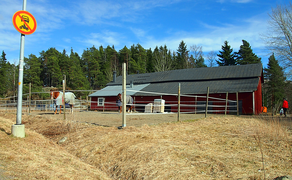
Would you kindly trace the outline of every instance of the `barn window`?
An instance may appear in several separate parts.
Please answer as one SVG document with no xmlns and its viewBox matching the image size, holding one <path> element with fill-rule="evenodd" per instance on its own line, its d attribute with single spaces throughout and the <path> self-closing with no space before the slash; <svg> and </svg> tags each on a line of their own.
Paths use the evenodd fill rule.
<svg viewBox="0 0 292 180">
<path fill-rule="evenodd" d="M 98 98 L 98 106 L 104 106 L 104 104 L 105 98 Z"/>
</svg>

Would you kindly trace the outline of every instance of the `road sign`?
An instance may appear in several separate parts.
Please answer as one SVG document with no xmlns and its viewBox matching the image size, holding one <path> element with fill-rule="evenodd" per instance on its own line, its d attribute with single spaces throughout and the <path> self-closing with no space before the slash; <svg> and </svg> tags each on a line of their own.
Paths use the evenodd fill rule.
<svg viewBox="0 0 292 180">
<path fill-rule="evenodd" d="M 16 29 L 16 30 L 22 34 L 28 35 L 34 33 L 37 27 L 37 23 L 33 15 L 26 11 L 18 11 L 13 15 L 12 22 L 13 20 L 13 24 Z"/>
</svg>

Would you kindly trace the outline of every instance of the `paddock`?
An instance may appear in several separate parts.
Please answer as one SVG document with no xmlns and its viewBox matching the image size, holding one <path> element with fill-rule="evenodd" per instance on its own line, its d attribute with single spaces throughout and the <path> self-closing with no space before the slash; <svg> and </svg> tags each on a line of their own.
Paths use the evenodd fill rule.
<svg viewBox="0 0 292 180">
<path fill-rule="evenodd" d="M 78 123 L 92 124 L 93 125 L 111 127 L 118 127 L 122 125 L 122 114 L 115 112 L 110 111 L 106 112 L 90 111 L 76 111 L 72 115 L 68 110 L 66 113 L 66 120 L 73 123 L 75 122 Z M 145 124 L 150 126 L 159 124 L 164 123 L 170 123 L 177 122 L 177 114 L 175 113 L 131 113 L 127 113 L 127 127 L 132 126 L 139 127 L 145 125 Z M 40 117 L 51 119 L 60 120 L 64 120 L 63 111 L 61 115 L 57 114 L 55 116 L 53 111 L 33 111 L 29 114 L 26 112 L 22 114 L 27 115 L 25 116 Z M 181 120 L 184 121 L 200 119 L 206 116 L 203 114 L 181 114 Z M 211 114 L 207 116 L 221 116 L 219 115 Z M 13 114 L 12 112 L 8 112 L 8 114 Z"/>
</svg>

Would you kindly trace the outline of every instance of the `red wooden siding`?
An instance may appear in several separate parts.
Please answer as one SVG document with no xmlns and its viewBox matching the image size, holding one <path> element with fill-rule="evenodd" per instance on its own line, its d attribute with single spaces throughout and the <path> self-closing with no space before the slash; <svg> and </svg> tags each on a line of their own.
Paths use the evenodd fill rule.
<svg viewBox="0 0 292 180">
<path fill-rule="evenodd" d="M 245 92 L 243 93 L 239 92 L 238 94 L 240 114 L 253 114 L 253 113 L 257 114 L 261 113 L 262 101 L 262 85 L 261 87 L 262 80 L 259 76 L 259 81 L 257 89 L 254 93 L 254 108 L 255 112 L 253 112 L 253 92 Z M 165 100 L 165 112 L 177 112 L 177 96 L 172 96 L 167 95 L 163 96 L 133 96 L 134 100 L 135 107 L 134 107 L 136 111 L 144 112 L 144 106 L 149 103 L 153 103 L 155 99 L 161 99 L 161 98 Z M 206 98 L 199 97 L 195 98 L 196 97 L 191 97 L 181 96 L 181 112 L 195 112 L 200 113 L 205 111 Z M 226 93 L 218 93 L 216 94 L 210 94 L 209 97 L 212 97 L 222 99 L 222 100 L 213 99 L 209 98 L 209 106 L 208 110 L 210 110 L 214 113 L 224 113 L 225 105 Z M 116 96 L 112 97 L 101 97 L 105 98 L 105 102 L 104 106 L 98 106 L 98 97 L 91 97 L 91 110 L 99 110 L 99 111 L 103 110 L 118 111 L 118 107 L 116 105 Z M 228 100 L 235 101 L 235 102 L 229 102 L 227 106 L 233 105 L 234 107 L 228 109 L 228 114 L 230 110 L 236 111 L 233 113 L 236 113 L 237 108 L 236 108 L 236 93 L 228 93 Z M 206 94 L 199 94 L 196 96 L 206 96 Z M 202 106 L 198 105 L 202 104 Z"/>
</svg>

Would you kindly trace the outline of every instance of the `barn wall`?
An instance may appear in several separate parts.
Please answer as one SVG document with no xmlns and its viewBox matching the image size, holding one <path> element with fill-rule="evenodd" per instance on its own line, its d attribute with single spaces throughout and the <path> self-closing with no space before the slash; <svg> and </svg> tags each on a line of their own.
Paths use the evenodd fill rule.
<svg viewBox="0 0 292 180">
<path fill-rule="evenodd" d="M 118 107 L 116 105 L 116 97 L 92 97 L 91 100 L 91 105 L 90 109 L 92 110 L 96 110 L 101 111 L 105 110 L 118 111 Z M 105 98 L 105 101 L 104 106 L 98 106 L 98 98 Z"/>
<path fill-rule="evenodd" d="M 256 91 L 255 92 L 255 114 L 259 114 L 261 113 L 262 105 L 262 83 L 261 85 L 262 80 L 260 79 L 263 77 L 259 77 L 259 83 Z"/>
<path fill-rule="evenodd" d="M 135 105 L 134 107 L 136 111 L 144 112 L 145 105 L 149 103 L 153 103 L 155 99 L 161 99 L 161 98 L 165 100 L 165 112 L 177 112 L 177 105 L 178 101 L 177 96 L 133 96 Z M 200 97 L 189 97 L 181 96 L 181 112 L 204 113 L 205 109 L 206 98 Z M 214 113 L 223 114 L 225 109 L 225 105 L 226 93 L 219 93 L 217 94 L 210 94 L 209 97 L 212 97 L 222 99 L 222 100 L 213 99 L 209 98 L 209 106 L 208 110 Z M 239 100 L 242 105 L 240 108 L 240 114 L 253 114 L 253 103 L 252 93 L 239 93 Z M 105 97 L 105 103 L 104 107 L 102 106 L 97 106 L 97 102 L 99 97 L 92 97 L 91 110 L 98 110 L 100 111 L 105 110 L 118 111 L 118 107 L 116 105 L 116 97 Z M 231 110 L 236 111 L 236 98 L 236 93 L 228 93 L 228 100 L 233 100 L 234 102 L 228 102 L 228 106 L 235 106 L 235 107 L 229 107 L 227 113 Z M 259 92 L 255 92 L 255 97 L 259 98 Z M 258 112 L 258 102 L 256 105 L 256 112 Z M 204 94 L 200 94 L 196 96 L 207 96 Z M 197 107 L 193 106 L 197 105 Z M 235 113 L 237 112 L 232 112 Z"/>
<path fill-rule="evenodd" d="M 137 111 L 144 112 L 145 105 L 149 103 L 153 103 L 155 99 L 161 99 L 161 98 L 165 100 L 165 112 L 177 112 L 177 105 L 178 101 L 177 96 L 167 96 L 169 95 L 162 96 L 133 96 L 135 105 L 134 108 Z M 206 98 L 200 97 L 189 97 L 181 96 L 181 112 L 186 112 L 201 113 L 205 111 Z M 253 114 L 253 92 L 247 92 L 243 93 L 239 92 L 238 94 L 240 114 Z M 209 97 L 212 97 L 222 99 L 221 101 L 214 99 L 209 99 L 209 105 L 208 111 L 212 111 L 212 113 L 224 113 L 225 105 L 226 93 L 218 93 L 216 94 L 210 94 Z M 116 105 L 116 96 L 111 97 L 105 97 L 105 106 L 97 106 L 97 102 L 99 97 L 92 97 L 91 110 L 105 110 L 118 111 L 118 107 Z M 259 114 L 261 112 L 262 102 L 262 94 L 261 77 L 259 77 L 259 81 L 257 89 L 254 93 L 255 107 L 255 114 Z M 228 112 L 232 110 L 236 114 L 236 93 L 228 93 L 228 100 L 232 100 L 235 102 L 229 102 L 227 106 L 235 106 L 228 108 Z M 200 94 L 196 96 L 206 96 L 206 94 Z M 194 107 L 195 104 L 198 107 Z"/>
</svg>

